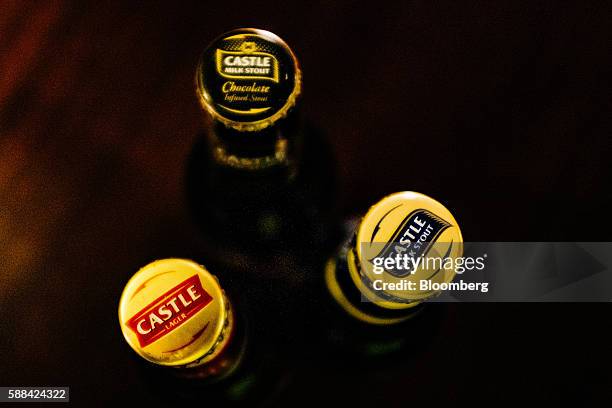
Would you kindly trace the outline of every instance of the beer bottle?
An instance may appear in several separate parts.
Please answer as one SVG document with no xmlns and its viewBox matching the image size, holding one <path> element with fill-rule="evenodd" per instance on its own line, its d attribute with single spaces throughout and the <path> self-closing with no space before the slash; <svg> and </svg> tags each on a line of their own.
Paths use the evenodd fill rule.
<svg viewBox="0 0 612 408">
<path fill-rule="evenodd" d="M 456 258 L 462 256 L 463 244 L 461 232 L 455 218 L 441 203 L 420 193 L 406 191 L 387 196 L 371 207 L 360 221 L 354 221 L 352 229 L 347 228 L 347 240 L 335 256 L 328 261 L 325 268 L 325 288 L 333 302 L 328 307 L 327 314 L 332 320 L 328 330 L 328 340 L 340 347 L 335 348 L 370 356 L 393 356 L 410 344 L 412 349 L 418 349 L 418 343 L 426 344 L 439 328 L 445 313 L 445 304 L 423 304 L 438 293 L 431 290 L 421 290 L 418 283 L 422 280 L 437 282 L 450 282 L 455 274 L 454 269 L 443 265 L 438 270 L 411 263 L 418 258 Z M 387 259 L 396 260 L 399 254 L 401 260 L 407 259 L 408 268 L 403 268 L 402 262 L 381 262 Z M 411 290 L 408 282 L 415 282 Z"/>
<path fill-rule="evenodd" d="M 335 226 L 335 173 L 331 151 L 321 133 L 300 117 L 298 107 L 302 92 L 302 74 L 296 56 L 286 43 L 272 32 L 244 27 L 227 33 L 214 40 L 202 54 L 196 72 L 196 93 L 208 120 L 208 126 L 197 139 L 188 162 L 186 185 L 188 203 L 206 241 L 205 256 L 232 268 L 254 270 L 253 264 L 263 265 L 260 270 L 275 276 L 288 275 L 299 282 L 301 274 L 288 271 L 279 272 L 279 268 L 296 260 L 317 257 L 337 237 Z"/>
<path fill-rule="evenodd" d="M 162 399 L 201 399 L 203 394 L 209 402 L 235 403 L 266 400 L 281 380 L 280 374 L 269 352 L 250 340 L 246 320 L 238 314 L 215 276 L 209 273 L 205 267 L 186 259 L 169 258 L 153 262 L 140 269 L 126 284 L 119 302 L 119 321 L 124 338 L 132 349 L 140 356 L 139 363 L 143 374 L 153 393 Z"/>
</svg>

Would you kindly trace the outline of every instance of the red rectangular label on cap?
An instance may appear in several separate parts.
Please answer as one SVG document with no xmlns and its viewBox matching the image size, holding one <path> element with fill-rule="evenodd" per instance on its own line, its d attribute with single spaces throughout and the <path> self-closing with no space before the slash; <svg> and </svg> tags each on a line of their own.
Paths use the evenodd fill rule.
<svg viewBox="0 0 612 408">
<path fill-rule="evenodd" d="M 127 322 L 128 327 L 136 334 L 141 347 L 145 347 L 179 327 L 213 300 L 212 296 L 204 290 L 199 279 L 198 275 L 194 275 L 163 294 L 140 311 Z"/>
</svg>

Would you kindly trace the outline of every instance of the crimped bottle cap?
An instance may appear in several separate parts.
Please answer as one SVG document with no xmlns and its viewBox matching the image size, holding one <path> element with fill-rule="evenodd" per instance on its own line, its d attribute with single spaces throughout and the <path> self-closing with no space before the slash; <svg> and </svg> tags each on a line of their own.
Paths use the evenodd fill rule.
<svg viewBox="0 0 612 408">
<path fill-rule="evenodd" d="M 190 260 L 172 258 L 155 261 L 142 268 L 129 280 L 121 296 L 119 306 L 119 320 L 122 332 L 129 345 L 143 358 L 155 364 L 166 366 L 195 366 L 211 360 L 223 349 L 233 322 L 231 308 L 217 279 L 202 266 Z"/>
<path fill-rule="evenodd" d="M 215 40 L 202 54 L 196 73 L 197 94 L 202 106 L 213 118 L 228 127 L 241 131 L 257 131 L 272 125 L 285 116 L 294 105 L 301 91 L 301 73 L 297 59 L 286 43 L 276 35 L 268 31 L 251 28 L 242 28 L 226 33 Z"/>
<path fill-rule="evenodd" d="M 419 193 L 407 191 L 387 196 L 371 207 L 364 217 L 357 231 L 353 250 L 349 251 L 347 257 L 352 280 L 366 298 L 374 302 L 379 306 L 390 309 L 401 309 L 411 307 L 438 293 L 428 289 L 420 290 L 420 280 L 427 280 L 438 283 L 448 283 L 455 277 L 455 270 L 452 262 L 463 255 L 463 239 L 459 226 L 450 211 L 440 203 L 432 198 Z M 401 259 L 404 255 L 408 256 L 409 263 L 384 263 L 384 259 Z M 407 282 L 414 282 L 413 289 L 407 290 Z M 412 261 L 422 258 L 419 264 Z"/>
</svg>

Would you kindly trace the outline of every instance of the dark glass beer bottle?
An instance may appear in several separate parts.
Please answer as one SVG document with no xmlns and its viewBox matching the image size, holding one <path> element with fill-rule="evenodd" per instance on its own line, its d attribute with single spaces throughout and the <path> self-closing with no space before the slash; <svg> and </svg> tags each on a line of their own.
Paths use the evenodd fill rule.
<svg viewBox="0 0 612 408">
<path fill-rule="evenodd" d="M 442 204 L 427 196 L 413 192 L 401 192 L 387 196 L 370 208 L 361 220 L 355 220 L 347 225 L 347 239 L 336 255 L 329 260 L 324 271 L 324 285 L 331 301 L 324 313 L 331 317 L 327 337 L 335 349 L 370 356 L 397 358 L 397 352 L 406 350 L 406 346 L 410 345 L 412 350 L 418 349 L 417 344 L 426 344 L 438 329 L 446 309 L 444 304 L 423 304 L 426 300 L 436 295 L 434 290 L 421 290 L 420 281 L 450 282 L 455 274 L 454 269 L 442 267 L 435 270 L 422 266 L 416 266 L 410 262 L 415 259 L 456 258 L 463 255 L 463 242 L 460 228 L 452 215 Z M 384 259 L 403 259 L 403 253 L 408 256 L 407 268 L 403 270 L 401 262 L 384 263 Z"/>
<path fill-rule="evenodd" d="M 302 277 L 300 273 L 285 267 L 296 259 L 319 257 L 324 248 L 328 248 L 335 237 L 334 219 L 335 173 L 331 151 L 320 132 L 302 120 L 297 106 L 302 93 L 302 75 L 296 55 L 283 40 L 268 31 L 248 28 L 231 31 L 217 38 L 203 52 L 196 73 L 196 86 L 198 98 L 209 120 L 208 126 L 196 142 L 188 162 L 186 185 L 189 204 L 206 241 L 206 256 L 230 268 L 254 271 L 253 265 L 258 264 L 261 273 L 268 273 L 270 279 L 287 276 L 299 283 Z"/>
<path fill-rule="evenodd" d="M 142 372 L 153 393 L 162 400 L 174 401 L 178 399 L 203 401 L 227 404 L 248 402 L 259 403 L 273 396 L 286 374 L 281 372 L 272 349 L 250 335 L 244 314 L 238 314 L 216 277 L 209 273 L 205 267 L 186 259 L 169 258 L 153 262 L 140 269 L 127 283 L 120 299 L 119 308 L 119 321 L 124 338 L 133 350 L 142 358 L 138 361 Z"/>
</svg>

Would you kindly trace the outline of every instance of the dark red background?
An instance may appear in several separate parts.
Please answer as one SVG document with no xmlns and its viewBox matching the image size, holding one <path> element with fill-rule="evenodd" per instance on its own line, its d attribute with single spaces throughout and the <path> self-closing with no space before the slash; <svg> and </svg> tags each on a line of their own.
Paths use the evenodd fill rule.
<svg viewBox="0 0 612 408">
<path fill-rule="evenodd" d="M 303 113 L 326 131 L 336 153 L 340 178 L 340 205 L 345 215 L 359 212 L 389 192 L 412 189 L 436 197 L 453 211 L 468 240 L 609 240 L 611 99 L 611 8 L 596 2 L 363 2 L 163 2 L 4 1 L 0 2 L 0 385 L 70 385 L 72 401 L 107 400 L 109 395 L 144 398 L 138 374 L 126 361 L 129 355 L 117 325 L 116 306 L 126 277 L 148 261 L 165 256 L 189 256 L 197 246 L 197 234 L 184 208 L 182 180 L 185 160 L 205 120 L 194 95 L 193 75 L 198 55 L 210 40 L 224 31 L 245 25 L 275 31 L 294 48 L 304 71 Z M 302 385 L 312 393 L 289 389 L 284 399 L 306 403 L 323 398 L 322 390 L 334 390 L 338 399 L 399 405 L 456 401 L 581 402 L 608 393 L 610 356 L 610 305 L 480 305 L 458 307 L 453 328 L 419 365 L 362 387 L 358 371 L 326 372 L 325 361 L 316 362 L 311 383 Z"/>
</svg>

